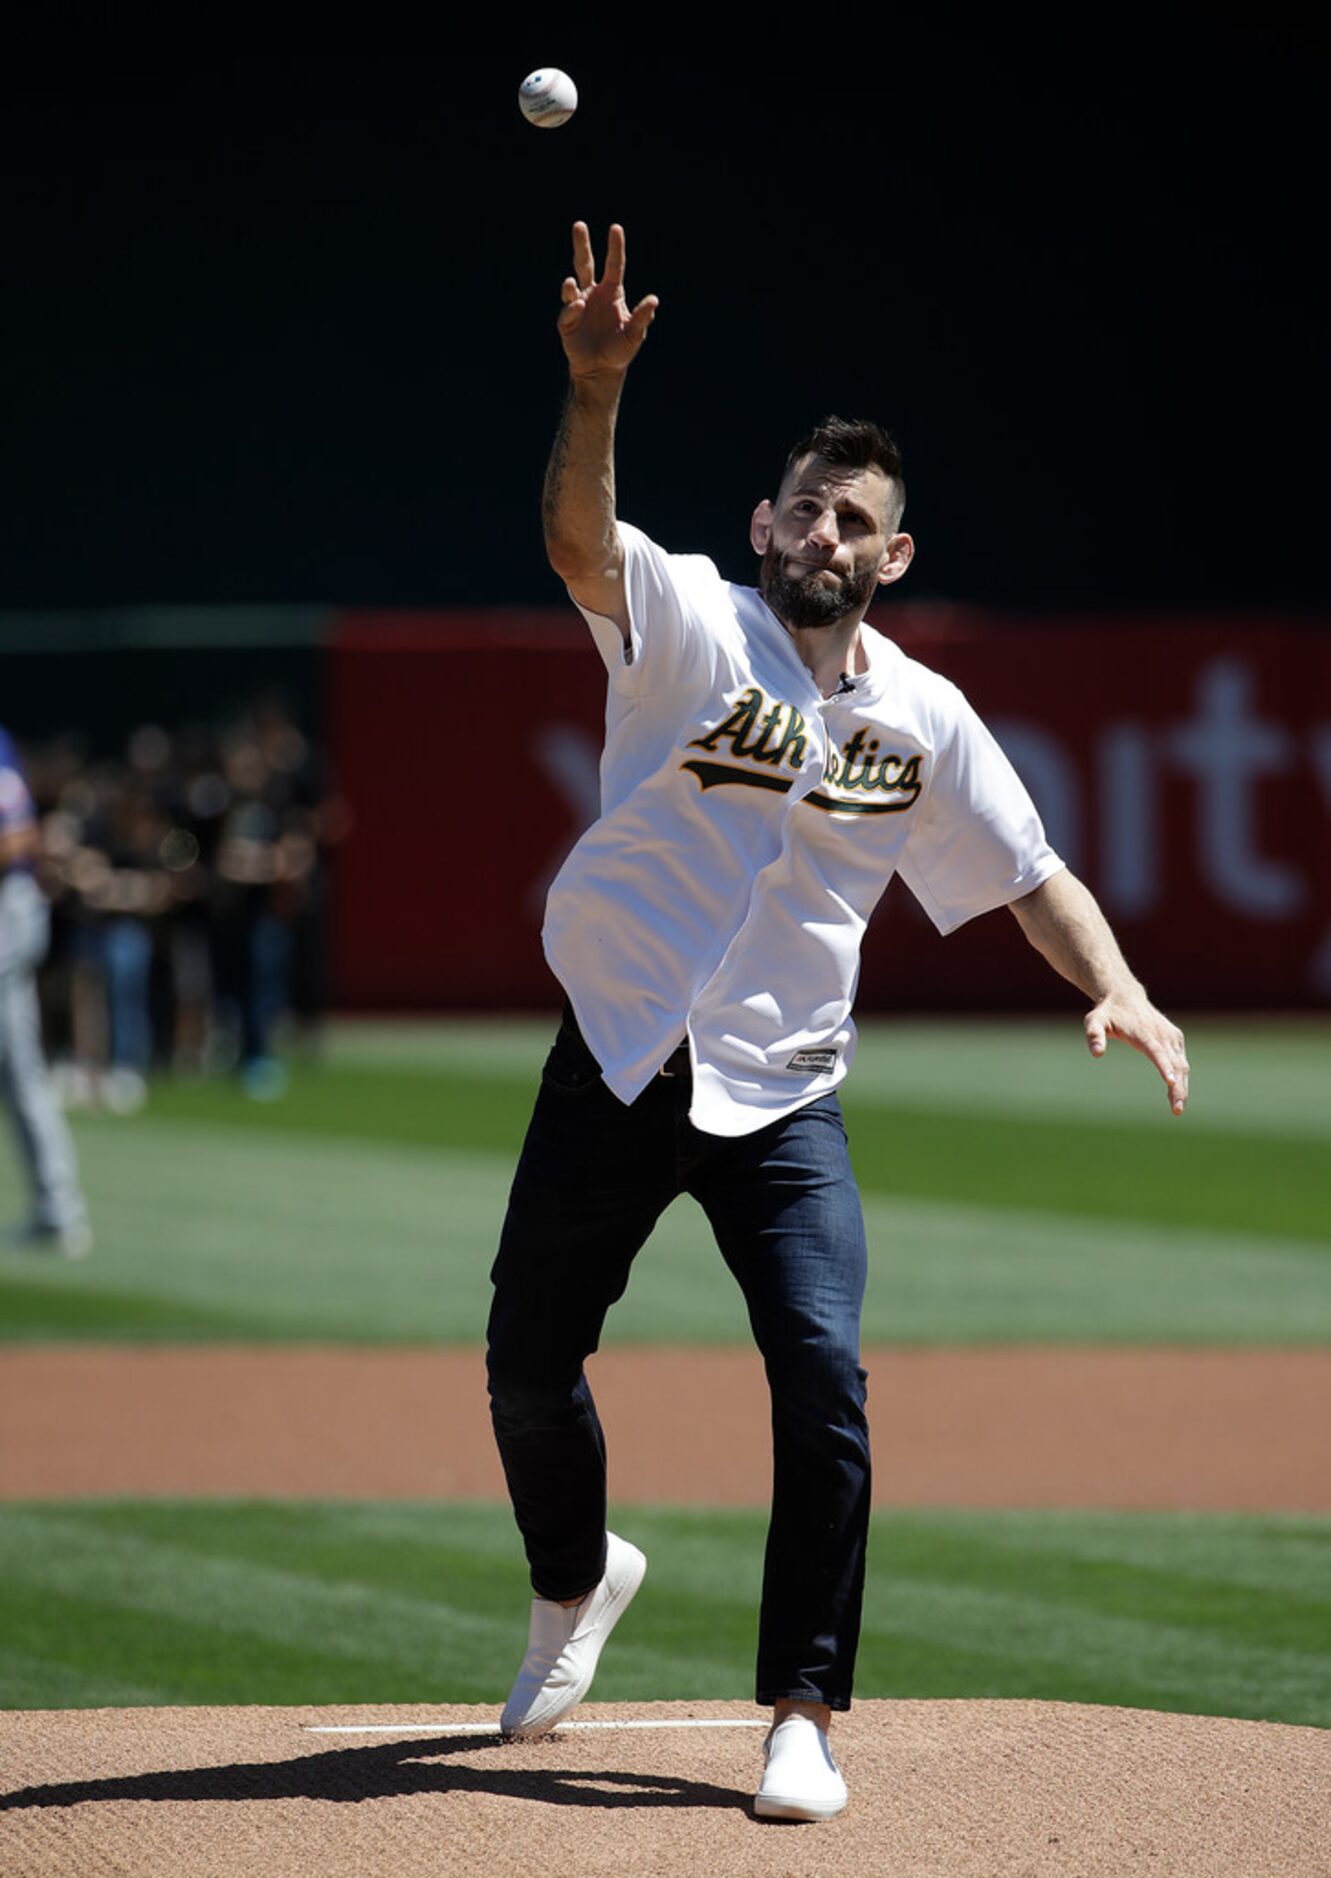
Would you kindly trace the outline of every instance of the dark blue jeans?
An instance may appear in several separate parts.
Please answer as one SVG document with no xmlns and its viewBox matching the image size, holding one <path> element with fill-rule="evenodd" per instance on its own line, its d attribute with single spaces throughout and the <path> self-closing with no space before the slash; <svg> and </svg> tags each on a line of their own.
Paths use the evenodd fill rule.
<svg viewBox="0 0 1331 1878">
<path fill-rule="evenodd" d="M 744 1296 L 771 1390 L 774 1472 L 759 1635 L 756 1696 L 761 1704 L 789 1697 L 848 1708 L 859 1629 L 870 1493 L 865 1377 L 859 1361 L 859 1321 L 866 1271 L 866 1241 L 838 1100 L 829 1095 L 752 1134 L 733 1139 L 700 1133 L 688 1121 L 688 1079 L 658 1076 L 631 1106 L 611 1094 L 577 1028 L 566 1017 L 548 1059 L 515 1179 L 493 1275 L 488 1367 L 494 1429 L 537 1595 L 574 1598 L 596 1584 L 605 1568 L 606 1447 L 582 1364 L 597 1347 L 606 1311 L 626 1289 L 631 1264 L 665 1206 L 683 1190 L 698 1199 Z"/>
</svg>

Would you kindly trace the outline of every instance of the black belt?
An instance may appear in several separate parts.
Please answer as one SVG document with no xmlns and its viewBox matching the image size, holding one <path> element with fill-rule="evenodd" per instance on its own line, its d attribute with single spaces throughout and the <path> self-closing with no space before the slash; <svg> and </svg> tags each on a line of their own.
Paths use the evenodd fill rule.
<svg viewBox="0 0 1331 1878">
<path fill-rule="evenodd" d="M 688 1043 L 684 1041 L 667 1058 L 658 1072 L 661 1076 L 682 1078 L 687 1079 L 691 1077 L 691 1061 Z"/>
<path fill-rule="evenodd" d="M 688 1042 L 686 1040 L 678 1045 L 665 1060 L 658 1071 L 660 1076 L 691 1080 L 692 1068 Z M 586 1051 L 590 1061 L 595 1061 L 583 1038 L 570 1002 L 566 999 L 563 1007 L 562 1020 L 564 1026 L 577 1040 L 582 1049 Z"/>
</svg>

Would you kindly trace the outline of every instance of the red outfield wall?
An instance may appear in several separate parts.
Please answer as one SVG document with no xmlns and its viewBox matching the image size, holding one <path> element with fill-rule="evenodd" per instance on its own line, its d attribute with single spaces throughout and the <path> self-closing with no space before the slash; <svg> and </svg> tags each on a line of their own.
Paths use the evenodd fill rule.
<svg viewBox="0 0 1331 1878">
<path fill-rule="evenodd" d="M 1325 627 L 1256 618 L 1228 621 L 1098 618 L 1047 625 L 944 608 L 883 608 L 875 622 L 966 690 L 1032 788 L 1055 846 L 1100 896 L 1134 965 L 1158 998 L 1177 1008 L 1311 1006 L 1331 1002 L 1331 643 Z M 333 927 L 335 994 L 342 1006 L 369 1008 L 547 1006 L 556 998 L 538 944 L 544 889 L 595 805 L 605 679 L 579 620 L 567 610 L 344 615 L 331 643 L 329 732 L 335 766 L 356 823 L 338 858 Z M 941 941 L 898 882 L 882 902 L 865 943 L 860 1008 L 1026 1008 L 1074 999 L 1031 954 L 1007 915 L 992 915 Z"/>
</svg>

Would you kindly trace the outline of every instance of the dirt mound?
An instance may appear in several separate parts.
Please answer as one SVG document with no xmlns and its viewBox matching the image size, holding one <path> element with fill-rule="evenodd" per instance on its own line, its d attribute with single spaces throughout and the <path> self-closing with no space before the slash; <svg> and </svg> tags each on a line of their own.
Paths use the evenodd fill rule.
<svg viewBox="0 0 1331 1878">
<path fill-rule="evenodd" d="M 454 1873 L 603 1874 L 824 1874 L 827 1870 L 950 1878 L 1189 1874 L 1188 1878 L 1324 1876 L 1331 1862 L 1325 1799 L 1331 1777 L 1331 1734 L 1310 1728 L 1038 1702 L 877 1702 L 859 1703 L 833 1730 L 852 1801 L 840 1819 L 817 1826 L 770 1825 L 752 1815 L 764 1716 L 740 1703 L 585 1704 L 572 1725 L 541 1743 L 503 1745 L 494 1732 L 495 1711 L 464 1707 L 78 1710 L 0 1715 L 6 1790 L 0 1798 L 0 1859 L 8 1878 L 96 1872 L 146 1878 L 308 1878 L 330 1872 Z"/>
</svg>

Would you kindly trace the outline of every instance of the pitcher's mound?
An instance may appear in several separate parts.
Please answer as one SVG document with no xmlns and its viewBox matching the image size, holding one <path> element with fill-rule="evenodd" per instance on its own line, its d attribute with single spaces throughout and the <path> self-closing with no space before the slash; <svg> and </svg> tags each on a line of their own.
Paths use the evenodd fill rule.
<svg viewBox="0 0 1331 1878">
<path fill-rule="evenodd" d="M 0 1844 L 6 1878 L 93 1872 L 147 1878 L 308 1878 L 337 1873 L 548 1875 L 623 1874 L 879 1874 L 990 1878 L 1005 1874 L 1212 1875 L 1326 1874 L 1330 1866 L 1331 1733 L 1306 1728 L 1048 1702 L 862 1702 L 834 1725 L 834 1745 L 851 1789 L 847 1812 L 825 1825 L 778 1825 L 756 1821 L 751 1804 L 760 1769 L 763 1711 L 738 1703 L 585 1704 L 563 1730 L 539 1743 L 503 1745 L 494 1731 L 496 1710 L 459 1707 L 74 1710 L 0 1714 L 5 1791 L 0 1801 Z"/>
</svg>

